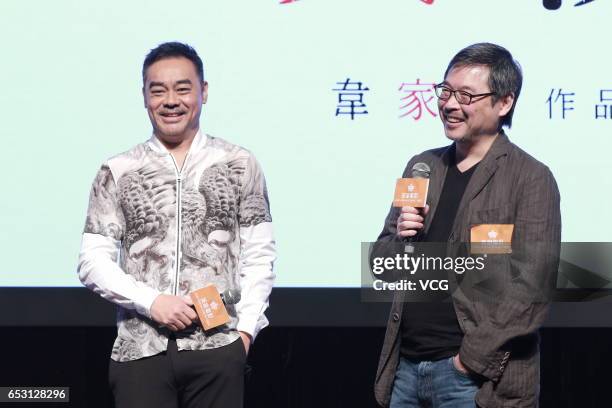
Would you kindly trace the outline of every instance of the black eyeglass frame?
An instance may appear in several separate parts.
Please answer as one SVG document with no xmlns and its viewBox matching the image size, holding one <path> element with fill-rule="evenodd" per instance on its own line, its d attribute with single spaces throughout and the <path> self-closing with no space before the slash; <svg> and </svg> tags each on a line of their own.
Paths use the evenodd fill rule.
<svg viewBox="0 0 612 408">
<path fill-rule="evenodd" d="M 489 96 L 496 95 L 496 92 L 492 92 L 477 94 L 472 94 L 468 92 L 459 90 L 455 90 L 443 84 L 438 84 L 433 87 L 436 95 L 438 98 L 445 101 L 450 99 L 450 97 L 454 95 L 458 103 L 464 105 L 469 105 L 473 102 L 474 98 L 483 98 Z M 467 103 L 462 102 L 457 98 L 457 94 L 464 96 L 469 98 Z M 450 93 L 448 97 L 449 98 L 445 98 L 440 95 L 441 90 L 446 90 Z"/>
</svg>

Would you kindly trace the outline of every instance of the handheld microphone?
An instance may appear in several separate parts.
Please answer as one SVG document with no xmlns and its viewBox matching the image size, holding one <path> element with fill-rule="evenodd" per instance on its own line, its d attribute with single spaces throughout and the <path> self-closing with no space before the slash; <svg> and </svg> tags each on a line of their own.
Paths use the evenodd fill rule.
<svg viewBox="0 0 612 408">
<path fill-rule="evenodd" d="M 420 178 L 429 179 L 431 170 L 428 164 L 422 162 L 418 162 L 413 166 L 412 171 L 412 178 Z M 419 236 L 419 231 L 415 236 L 407 237 L 408 239 L 406 240 L 407 244 L 405 248 L 405 252 L 410 253 L 414 253 L 414 248 L 413 241 Z M 421 210 L 418 211 L 421 213 Z"/>
<path fill-rule="evenodd" d="M 418 162 L 413 166 L 412 171 L 412 177 L 415 178 L 423 178 L 428 179 L 430 176 L 431 169 L 430 168 L 427 164 L 422 162 Z"/>
<path fill-rule="evenodd" d="M 220 294 L 220 296 L 222 300 L 226 305 L 230 305 L 238 303 L 241 299 L 241 294 L 240 290 L 236 289 L 226 289 L 225 291 Z"/>
</svg>

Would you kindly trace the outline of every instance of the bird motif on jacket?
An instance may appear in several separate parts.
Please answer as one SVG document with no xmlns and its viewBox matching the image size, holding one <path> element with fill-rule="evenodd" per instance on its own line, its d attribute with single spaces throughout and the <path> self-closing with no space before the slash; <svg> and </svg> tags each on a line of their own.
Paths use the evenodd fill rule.
<svg viewBox="0 0 612 408">
<path fill-rule="evenodd" d="M 197 264 L 201 267 L 211 267 L 217 275 L 234 270 L 238 259 L 237 254 L 233 254 L 229 244 L 235 239 L 237 214 L 240 194 L 240 181 L 245 169 L 244 160 L 237 159 L 227 162 L 218 163 L 204 170 L 197 186 L 197 190 L 185 190 L 182 196 L 183 214 L 183 254 L 188 260 Z"/>
<path fill-rule="evenodd" d="M 167 265 L 167 257 L 157 253 L 156 246 L 166 238 L 170 220 L 174 213 L 176 179 L 172 173 L 161 171 L 150 166 L 146 166 L 139 169 L 131 171 L 120 177 L 117 184 L 121 207 L 125 216 L 126 228 L 124 237 L 125 247 L 130 257 L 136 259 L 146 255 L 145 259 L 157 260 L 161 265 Z M 148 265 L 143 265 L 143 273 L 146 269 Z"/>
</svg>

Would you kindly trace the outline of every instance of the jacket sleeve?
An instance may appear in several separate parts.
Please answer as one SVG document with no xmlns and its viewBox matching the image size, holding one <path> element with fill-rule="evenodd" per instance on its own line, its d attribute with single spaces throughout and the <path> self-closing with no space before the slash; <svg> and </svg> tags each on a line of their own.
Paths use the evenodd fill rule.
<svg viewBox="0 0 612 408">
<path fill-rule="evenodd" d="M 238 217 L 240 226 L 240 250 L 239 273 L 241 292 L 241 300 L 236 306 L 238 319 L 237 330 L 248 333 L 254 339 L 262 328 L 268 326 L 268 321 L 264 313 L 269 304 L 269 296 L 271 292 L 275 277 L 273 270 L 273 265 L 276 258 L 276 251 L 269 202 L 265 180 L 262 170 L 254 157 L 250 155 L 247 162 L 247 166 L 241 186 L 241 197 Z"/>
<path fill-rule="evenodd" d="M 500 298 L 491 300 L 495 311 L 490 318 L 479 323 L 477 327 L 464 335 L 459 354 L 462 362 L 470 369 L 495 382 L 499 380 L 502 375 L 507 362 L 511 358 L 513 345 L 523 339 L 534 335 L 544 322 L 556 280 L 560 249 L 561 231 L 560 198 L 557 185 L 552 174 L 547 168 L 542 166 L 539 171 L 533 173 L 518 193 L 519 199 L 516 209 L 512 245 L 512 253 L 508 255 L 496 255 L 499 261 L 495 266 L 500 268 L 504 275 Z"/>
<path fill-rule="evenodd" d="M 100 169 L 93 183 L 91 190 L 87 215 L 78 262 L 78 277 L 84 285 L 105 299 L 129 309 L 134 309 L 139 313 L 150 318 L 150 308 L 153 302 L 160 292 L 135 279 L 123 271 L 117 263 L 120 253 L 121 242 L 125 229 L 125 223 L 122 211 L 118 203 L 116 186 L 111 169 L 105 164 Z"/>
</svg>

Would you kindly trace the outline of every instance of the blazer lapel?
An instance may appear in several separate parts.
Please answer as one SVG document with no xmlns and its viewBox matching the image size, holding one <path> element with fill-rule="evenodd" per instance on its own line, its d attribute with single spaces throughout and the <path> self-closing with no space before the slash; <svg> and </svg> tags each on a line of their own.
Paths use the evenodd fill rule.
<svg viewBox="0 0 612 408">
<path fill-rule="evenodd" d="M 426 234 L 435 215 L 446 176 L 450 157 L 450 154 L 454 154 L 454 148 L 451 144 L 442 154 L 441 156 L 435 158 L 433 162 L 429 164 L 431 169 L 427 204 L 430 206 L 428 215 L 425 219 L 423 231 Z"/>
<path fill-rule="evenodd" d="M 479 164 L 469 182 L 465 192 L 460 202 L 459 206 L 453 227 L 453 231 L 456 231 L 457 226 L 462 224 L 467 209 L 470 203 L 482 190 L 486 186 L 493 176 L 498 168 L 498 161 L 499 157 L 506 155 L 510 143 L 508 138 L 502 130 L 483 159 Z"/>
</svg>

